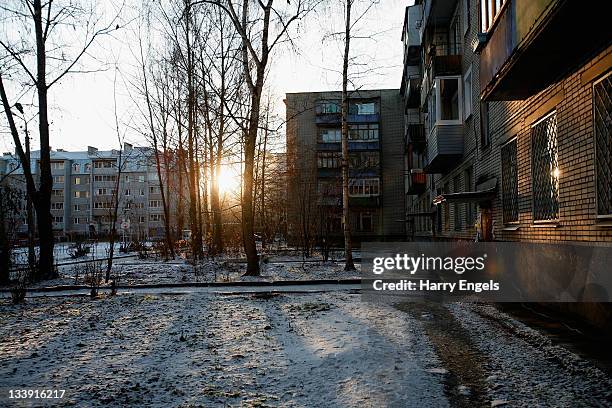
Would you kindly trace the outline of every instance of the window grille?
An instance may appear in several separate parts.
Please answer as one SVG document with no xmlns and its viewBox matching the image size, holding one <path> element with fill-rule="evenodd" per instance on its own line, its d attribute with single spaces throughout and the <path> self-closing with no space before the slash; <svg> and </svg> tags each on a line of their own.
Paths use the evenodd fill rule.
<svg viewBox="0 0 612 408">
<path fill-rule="evenodd" d="M 596 149 L 596 159 L 597 211 L 597 215 L 612 215 L 612 75 L 609 75 L 593 85 L 593 103 L 594 129 Z"/>
<path fill-rule="evenodd" d="M 550 220 L 554 220 L 558 219 L 559 213 L 559 175 L 557 141 L 557 121 L 556 112 L 553 112 L 532 127 L 532 178 L 533 200 L 533 215 L 535 221 Z"/>
<path fill-rule="evenodd" d="M 502 193 L 503 215 L 503 220 L 505 223 L 518 221 L 518 187 L 517 164 L 517 143 L 516 139 L 504 145 L 501 150 L 502 168 Z"/>
</svg>

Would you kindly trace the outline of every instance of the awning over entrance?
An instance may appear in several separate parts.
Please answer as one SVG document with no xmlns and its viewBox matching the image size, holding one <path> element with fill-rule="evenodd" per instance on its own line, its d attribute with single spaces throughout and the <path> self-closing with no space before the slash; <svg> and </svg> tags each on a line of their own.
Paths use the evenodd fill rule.
<svg viewBox="0 0 612 408">
<path fill-rule="evenodd" d="M 452 193 L 447 193 L 439 195 L 433 199 L 433 204 L 438 205 L 444 203 L 472 203 L 474 202 L 479 203 L 489 202 L 495 198 L 497 191 L 497 179 L 493 178 L 482 183 L 476 186 L 476 191 Z"/>
</svg>

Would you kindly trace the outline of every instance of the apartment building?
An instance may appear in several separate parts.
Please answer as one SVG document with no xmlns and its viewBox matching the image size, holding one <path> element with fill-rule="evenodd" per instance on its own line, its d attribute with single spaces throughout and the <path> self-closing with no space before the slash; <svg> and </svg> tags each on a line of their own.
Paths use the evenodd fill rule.
<svg viewBox="0 0 612 408">
<path fill-rule="evenodd" d="M 53 180 L 53 187 L 51 201 L 51 212 L 53 219 L 53 227 L 58 237 L 105 235 L 110 232 L 115 196 L 120 200 L 116 226 L 118 231 L 124 226 L 128 235 L 135 238 L 150 238 L 163 236 L 164 227 L 164 214 L 159 181 L 153 149 L 146 147 L 134 147 L 126 142 L 121 150 L 100 150 L 91 146 L 85 151 L 70 152 L 59 149 L 51 152 L 51 169 Z M 6 175 L 5 182 L 22 191 L 23 201 L 21 207 L 25 208 L 26 189 L 24 176 L 18 156 L 5 152 L 0 159 L 0 171 Z M 31 156 L 32 172 L 35 178 L 40 176 L 39 151 L 32 151 Z M 25 233 L 27 226 L 25 218 L 21 230 Z M 170 187 L 174 188 L 175 177 L 171 177 Z M 175 205 L 175 200 L 171 200 L 171 205 Z"/>
<path fill-rule="evenodd" d="M 286 95 L 287 129 L 288 203 L 288 235 L 292 241 L 307 240 L 320 243 L 325 242 L 339 244 L 343 242 L 342 221 L 341 156 L 341 92 L 316 92 L 312 93 L 294 93 Z M 404 212 L 404 148 L 401 100 L 399 90 L 361 90 L 350 93 L 349 112 L 349 199 L 351 211 L 351 229 L 355 241 L 405 239 Z"/>
<path fill-rule="evenodd" d="M 576 1 L 551 0 L 534 2 L 525 0 L 417 0 L 414 6 L 407 7 L 402 38 L 404 45 L 404 71 L 401 89 L 404 111 L 407 166 L 406 191 L 407 234 L 413 239 L 468 239 L 543 242 L 582 241 L 612 243 L 612 66 L 612 33 L 609 29 L 606 13 Z"/>
</svg>

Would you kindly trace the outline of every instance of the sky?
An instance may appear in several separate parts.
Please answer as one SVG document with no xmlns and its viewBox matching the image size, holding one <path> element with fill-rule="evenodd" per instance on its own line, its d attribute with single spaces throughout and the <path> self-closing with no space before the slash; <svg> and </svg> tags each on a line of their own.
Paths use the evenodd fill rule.
<svg viewBox="0 0 612 408">
<path fill-rule="evenodd" d="M 83 150 L 89 145 L 104 149 L 117 148 L 118 144 L 115 130 L 114 101 L 116 93 L 118 115 L 120 123 L 129 123 L 134 111 L 133 103 L 129 95 L 129 86 L 126 82 L 134 68 L 131 57 L 130 46 L 120 34 L 113 38 L 106 37 L 103 44 L 96 44 L 90 52 L 101 59 L 115 61 L 116 67 L 111 65 L 101 72 L 72 74 L 66 77 L 49 91 L 52 149 Z M 271 90 L 277 115 L 284 117 L 283 97 L 286 93 L 331 90 L 340 90 L 341 84 L 342 47 L 339 42 L 322 38 L 327 34 L 340 29 L 343 18 L 341 5 L 329 6 L 316 15 L 311 15 L 291 33 L 294 46 L 283 45 L 275 51 L 270 62 L 270 72 L 267 80 Z M 355 27 L 356 38 L 352 41 L 351 55 L 355 58 L 355 67 L 368 69 L 368 74 L 360 76 L 353 72 L 354 86 L 365 89 L 388 88 L 399 88 L 402 70 L 402 53 L 401 32 L 405 7 L 413 2 L 404 0 L 379 0 L 378 4 L 371 8 Z M 4 131 L 0 135 L 0 151 L 14 151 L 9 134 Z M 134 131 L 127 134 L 126 139 L 136 145 L 147 143 Z M 4 116 L 0 118 L 2 129 L 6 130 L 6 120 Z M 354 16 L 360 15 L 360 9 L 355 9 Z"/>
</svg>

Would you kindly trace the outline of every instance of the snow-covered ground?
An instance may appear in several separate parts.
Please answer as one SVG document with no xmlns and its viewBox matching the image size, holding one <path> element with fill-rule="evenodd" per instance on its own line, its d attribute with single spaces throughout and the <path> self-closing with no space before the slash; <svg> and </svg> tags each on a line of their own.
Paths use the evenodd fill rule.
<svg viewBox="0 0 612 408">
<path fill-rule="evenodd" d="M 313 294 L 231 295 L 201 293 L 165 294 L 161 291 L 153 294 L 133 294 L 93 299 L 85 297 L 34 298 L 21 305 L 0 304 L 0 405 L 7 403 L 5 390 L 19 388 L 45 388 L 66 389 L 64 405 L 85 406 L 267 406 L 330 407 L 515 406 L 610 406 L 612 383 L 607 375 L 567 350 L 554 346 L 544 337 L 491 306 L 459 304 L 398 307 L 362 302 L 360 295 L 339 291 Z M 448 355 L 459 346 L 465 361 L 455 357 L 450 365 Z M 476 386 L 463 380 L 468 377 L 484 385 L 477 395 Z M 438 323 L 439 315 L 445 315 L 454 322 Z M 461 369 L 473 371 L 466 377 Z"/>
</svg>

